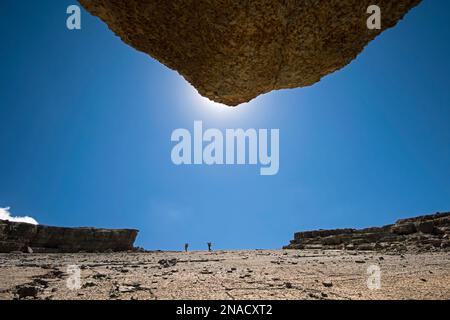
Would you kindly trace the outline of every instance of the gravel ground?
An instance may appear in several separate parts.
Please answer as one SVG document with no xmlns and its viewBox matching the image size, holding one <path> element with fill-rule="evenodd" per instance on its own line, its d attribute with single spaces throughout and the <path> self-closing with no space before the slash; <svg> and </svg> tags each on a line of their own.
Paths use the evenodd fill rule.
<svg viewBox="0 0 450 320">
<path fill-rule="evenodd" d="M 92 254 L 83 253 L 73 254 L 0 254 L 0 299 L 54 299 L 58 300 L 75 299 L 235 299 L 426 299 L 450 299 L 450 253 L 398 254 L 394 255 L 368 252 L 303 250 L 255 250 L 253 251 L 176 252 L 118 253 Z M 377 270 L 381 271 L 378 283 Z M 368 288 L 369 279 L 372 286 Z"/>
</svg>

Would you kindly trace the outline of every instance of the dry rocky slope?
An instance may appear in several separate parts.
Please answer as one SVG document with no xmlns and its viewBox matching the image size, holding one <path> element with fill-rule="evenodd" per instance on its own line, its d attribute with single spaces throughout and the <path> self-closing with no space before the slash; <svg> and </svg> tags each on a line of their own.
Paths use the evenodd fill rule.
<svg viewBox="0 0 450 320">
<path fill-rule="evenodd" d="M 393 225 L 378 228 L 310 231 L 295 234 L 296 238 L 289 247 L 302 250 L 265 250 L 198 252 L 146 252 L 131 250 L 137 230 L 111 230 L 84 228 L 75 229 L 50 227 L 0 221 L 0 247 L 8 250 L 34 248 L 34 253 L 23 253 L 16 251 L 0 254 L 0 299 L 65 299 L 72 300 L 112 299 L 320 299 L 450 299 L 450 256 L 448 243 L 450 231 L 450 213 L 440 213 L 432 215 L 400 220 Z M 379 286 L 371 287 L 371 270 L 380 270 Z M 129 251 L 100 253 L 109 249 Z M 79 270 L 79 278 L 75 279 L 74 267 Z M 81 251 L 96 251 L 91 253 Z"/>
<path fill-rule="evenodd" d="M 299 232 L 294 235 L 294 240 L 284 249 L 331 249 L 362 250 L 395 251 L 438 251 L 436 250 L 450 251 L 450 213 L 435 213 L 437 214 L 399 220 L 394 224 L 381 227 L 377 227 L 358 230 L 354 229 L 321 230 L 315 231 Z"/>
<path fill-rule="evenodd" d="M 419 4 L 420 0 L 362 0 L 260 0 L 256 1 L 214 0 L 181 0 L 177 1 L 157 0 L 78 0 L 88 11 L 101 19 L 126 43 L 138 50 L 146 53 L 180 74 L 196 88 L 200 94 L 214 101 L 232 106 L 246 102 L 264 93 L 279 89 L 309 86 L 317 82 L 323 77 L 349 64 L 364 48 L 371 41 L 383 31 L 396 25 L 410 9 Z M 366 22 L 369 16 L 366 9 L 375 3 L 380 6 L 382 14 L 382 30 L 368 30 Z"/>
<path fill-rule="evenodd" d="M 450 254 L 443 252 L 432 252 L 417 254 L 406 253 L 399 254 L 341 250 L 337 251 L 327 250 L 256 250 L 250 251 L 182 252 L 109 253 L 91 254 L 87 253 L 67 254 L 0 254 L 0 299 L 49 299 L 54 300 L 131 299 L 303 299 L 450 299 Z M 368 270 L 378 267 L 381 273 L 380 286 L 375 288 L 368 287 Z M 71 265 L 79 266 L 80 273 L 79 287 L 71 287 L 73 275 L 67 267 Z"/>
<path fill-rule="evenodd" d="M 67 228 L 12 222 L 0 220 L 0 252 L 5 253 L 18 251 L 27 252 L 43 253 L 58 252 L 78 252 L 82 251 L 89 252 L 120 251 L 132 250 L 134 242 L 138 232 L 137 230 L 125 229 L 118 230 L 89 228 Z"/>
</svg>

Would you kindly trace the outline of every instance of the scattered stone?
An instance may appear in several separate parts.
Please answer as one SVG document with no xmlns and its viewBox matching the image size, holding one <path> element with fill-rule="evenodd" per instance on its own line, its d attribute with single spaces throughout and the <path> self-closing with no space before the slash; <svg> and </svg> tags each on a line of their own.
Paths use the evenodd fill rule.
<svg viewBox="0 0 450 320">
<path fill-rule="evenodd" d="M 49 284 L 49 282 L 47 280 L 37 278 L 35 279 L 34 279 L 32 283 L 37 286 L 42 286 L 40 287 L 47 288 Z"/>
<path fill-rule="evenodd" d="M 61 278 L 65 276 L 65 273 L 63 271 L 57 270 L 52 270 L 54 271 L 50 271 L 46 276 L 46 277 L 53 278 Z"/>
<path fill-rule="evenodd" d="M 358 253 L 357 257 L 350 256 L 344 251 L 328 251 L 326 255 L 313 256 L 311 251 L 303 252 L 303 261 L 298 267 L 287 264 L 281 267 L 270 264 L 271 256 L 258 256 L 249 251 L 248 256 L 252 260 L 242 263 L 237 252 L 222 253 L 227 257 L 220 263 L 213 262 L 196 263 L 209 253 L 193 252 L 186 261 L 185 253 L 147 253 L 136 255 L 125 254 L 103 255 L 35 255 L 31 257 L 23 256 L 19 259 L 4 255 L 0 263 L 2 271 L 13 280 L 17 277 L 17 283 L 10 285 L 10 281 L 6 283 L 0 283 L 0 299 L 20 299 L 15 287 L 23 284 L 23 279 L 32 279 L 25 285 L 34 288 L 37 295 L 33 298 L 33 294 L 21 293 L 21 299 L 89 299 L 129 299 L 133 296 L 140 299 L 170 299 L 171 297 L 194 298 L 200 295 L 213 299 L 225 297 L 226 287 L 231 289 L 232 299 L 269 297 L 295 299 L 307 298 L 310 292 L 314 294 L 316 299 L 331 299 L 374 298 L 373 294 L 383 298 L 419 298 L 425 296 L 431 298 L 447 298 L 450 291 L 446 282 L 440 282 L 439 286 L 432 286 L 432 279 L 445 279 L 448 275 L 448 257 L 446 253 L 426 253 L 418 255 L 410 253 L 406 256 L 407 260 L 401 260 L 400 254 L 383 254 L 384 259 L 390 262 L 383 266 L 384 281 L 383 286 L 391 288 L 387 295 L 384 291 L 368 292 L 365 284 L 367 277 L 365 264 L 355 264 L 355 260 L 369 259 L 370 263 L 379 263 L 380 254 L 366 254 Z M 66 288 L 67 273 L 60 279 L 46 278 L 53 270 L 45 270 L 39 267 L 47 265 L 62 267 L 72 263 L 88 265 L 90 270 L 83 273 L 82 290 L 72 291 Z M 157 261 L 162 258 L 178 258 L 186 273 L 180 274 L 181 268 L 176 267 L 158 270 Z M 140 269 L 131 269 L 130 266 L 146 262 L 150 267 L 147 272 Z M 281 251 L 269 251 L 272 258 L 283 256 Z M 122 274 L 117 271 L 121 267 L 129 268 L 130 273 Z M 306 262 L 318 259 L 316 269 Z M 233 267 L 237 267 L 235 273 L 227 273 Z M 326 267 L 319 265 L 320 261 L 326 261 Z M 209 275 L 199 274 L 203 269 L 205 273 L 214 272 Z M 402 269 L 402 264 L 407 265 L 408 269 Z M 107 265 L 113 266 L 111 270 L 106 269 Z M 78 297 L 77 293 L 85 293 Z M 347 257 L 344 262 L 341 257 Z"/>
<path fill-rule="evenodd" d="M 112 292 L 109 294 L 109 298 L 113 299 L 118 297 L 119 296 L 116 292 Z"/>
<path fill-rule="evenodd" d="M 133 286 L 124 286 L 122 285 L 118 287 L 118 291 L 121 293 L 129 293 L 137 291 L 137 288 Z"/>
<path fill-rule="evenodd" d="M 33 299 L 37 297 L 38 293 L 40 292 L 40 288 L 36 286 L 30 285 L 24 285 L 16 287 L 15 293 L 17 294 L 19 300 L 20 299 L 33 298 Z"/>
<path fill-rule="evenodd" d="M 174 259 L 162 259 L 158 261 L 158 265 L 159 263 L 163 268 L 167 268 L 172 267 L 176 265 L 178 261 L 176 258 L 172 258 Z"/>
<path fill-rule="evenodd" d="M 200 274 L 209 275 L 209 274 L 213 274 L 213 272 L 208 270 L 204 270 L 200 271 Z"/>
<path fill-rule="evenodd" d="M 83 289 L 91 287 L 95 287 L 97 285 L 93 282 L 86 282 L 86 283 L 82 285 L 82 287 Z"/>
</svg>

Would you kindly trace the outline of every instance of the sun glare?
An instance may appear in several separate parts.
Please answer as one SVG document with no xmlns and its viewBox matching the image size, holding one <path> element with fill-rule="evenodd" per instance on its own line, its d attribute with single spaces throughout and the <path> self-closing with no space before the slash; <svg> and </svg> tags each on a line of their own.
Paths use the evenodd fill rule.
<svg viewBox="0 0 450 320">
<path fill-rule="evenodd" d="M 258 103 L 254 100 L 248 103 L 244 103 L 240 105 L 234 107 L 230 106 L 220 103 L 215 102 L 199 94 L 196 89 L 192 85 L 188 85 L 186 89 L 186 95 L 188 99 L 190 104 L 210 114 L 214 114 L 222 116 L 229 115 L 235 115 L 240 114 L 241 116 L 245 113 L 250 112 L 251 107 Z"/>
</svg>

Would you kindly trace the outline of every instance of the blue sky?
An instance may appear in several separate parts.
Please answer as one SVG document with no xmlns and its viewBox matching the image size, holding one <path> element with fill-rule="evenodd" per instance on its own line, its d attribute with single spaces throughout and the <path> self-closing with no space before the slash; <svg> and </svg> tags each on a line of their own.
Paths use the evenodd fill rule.
<svg viewBox="0 0 450 320">
<path fill-rule="evenodd" d="M 288 243 L 295 231 L 323 228 L 362 227 L 392 223 L 395 219 L 450 209 L 450 30 L 449 1 L 425 1 L 408 15 L 397 27 L 382 34 L 350 65 L 311 87 L 269 93 L 235 109 L 230 109 L 205 102 L 183 78 L 151 58 L 125 45 L 102 22 L 82 11 L 82 31 L 70 31 L 65 28 L 66 7 L 76 1 L 24 1 L 2 0 L 0 4 L 0 34 L 2 41 L 0 52 L 0 207 L 10 207 L 13 215 L 30 215 L 43 224 L 66 226 L 129 227 L 141 230 L 136 244 L 151 249 L 180 249 L 188 241 L 193 249 L 205 249 L 208 240 L 217 248 L 278 248 Z M 205 128 L 280 128 L 280 170 L 277 176 L 260 176 L 256 166 L 174 166 L 171 161 L 171 132 L 177 128 L 192 128 L 194 120 L 202 120 Z"/>
</svg>

